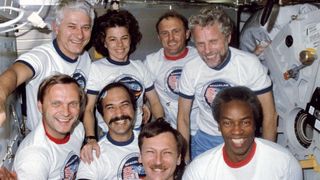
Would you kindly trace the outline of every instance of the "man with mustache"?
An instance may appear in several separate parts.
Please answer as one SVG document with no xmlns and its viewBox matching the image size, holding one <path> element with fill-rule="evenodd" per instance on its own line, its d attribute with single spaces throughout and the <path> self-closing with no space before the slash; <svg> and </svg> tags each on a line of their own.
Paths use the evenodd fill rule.
<svg viewBox="0 0 320 180">
<path fill-rule="evenodd" d="M 103 117 L 104 120 L 108 127 L 108 132 L 99 140 L 100 152 L 101 152 L 98 159 L 95 152 L 93 152 L 93 162 L 88 163 L 81 161 L 78 172 L 77 179 L 91 179 L 95 180 L 112 179 L 141 179 L 144 175 L 144 171 L 142 166 L 138 161 L 139 154 L 138 141 L 137 139 L 138 133 L 133 130 L 135 118 L 136 102 L 134 94 L 123 84 L 119 82 L 116 82 L 109 84 L 103 88 L 98 96 L 96 107 L 98 111 Z"/>
<path fill-rule="evenodd" d="M 183 176 L 182 180 L 219 180 L 223 179 L 232 180 L 247 180 L 251 179 L 256 180 L 303 180 L 301 167 L 296 158 L 286 149 L 278 144 L 270 141 L 255 137 L 256 124 L 262 120 L 262 111 L 261 104 L 255 93 L 248 88 L 242 86 L 238 86 L 225 89 L 219 92 L 212 104 L 212 113 L 219 126 L 222 136 L 224 140 L 224 144 L 218 146 L 200 155 L 191 162 L 187 168 Z"/>
<path fill-rule="evenodd" d="M 146 124 L 141 131 L 138 139 L 140 151 L 140 156 L 139 161 L 143 164 L 146 174 L 145 180 L 180 180 L 184 170 L 185 164 L 183 159 L 185 155 L 186 151 L 186 144 L 185 140 L 181 134 L 177 130 L 170 126 L 170 124 L 164 120 L 159 120 Z"/>
<path fill-rule="evenodd" d="M 212 116 L 210 106 L 216 95 L 216 92 L 226 88 L 240 85 L 249 87 L 257 94 L 263 109 L 263 129 L 262 134 L 263 138 L 270 140 L 275 141 L 276 137 L 277 116 L 275 110 L 272 92 L 272 84 L 270 79 L 267 74 L 267 69 L 262 65 L 257 57 L 251 54 L 229 47 L 233 27 L 231 19 L 228 16 L 220 7 L 212 7 L 202 9 L 199 14 L 191 16 L 189 20 L 189 27 L 191 31 L 192 37 L 200 57 L 194 59 L 186 64 L 183 69 L 179 85 L 178 116 L 178 129 L 189 143 L 189 135 L 190 113 L 193 101 L 199 106 L 199 112 L 197 118 L 199 129 L 194 137 L 194 152 L 193 157 L 222 143 L 223 139 L 218 129 L 218 125 Z"/>
</svg>

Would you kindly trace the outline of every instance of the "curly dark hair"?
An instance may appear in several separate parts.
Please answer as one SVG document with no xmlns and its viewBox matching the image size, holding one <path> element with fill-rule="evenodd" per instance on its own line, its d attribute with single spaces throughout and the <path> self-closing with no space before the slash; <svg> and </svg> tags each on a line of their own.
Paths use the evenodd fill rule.
<svg viewBox="0 0 320 180">
<path fill-rule="evenodd" d="M 98 53 L 99 53 L 106 57 L 109 57 L 109 53 L 108 49 L 104 47 L 106 35 L 106 31 L 108 28 L 117 27 L 126 27 L 128 30 L 130 37 L 131 41 L 130 48 L 128 55 L 129 57 L 136 49 L 137 44 L 141 41 L 142 37 L 142 35 L 139 29 L 139 25 L 137 20 L 136 19 L 129 11 L 125 10 L 114 10 L 108 9 L 106 13 L 96 19 L 94 24 L 92 37 L 93 35 L 93 45 Z"/>
</svg>

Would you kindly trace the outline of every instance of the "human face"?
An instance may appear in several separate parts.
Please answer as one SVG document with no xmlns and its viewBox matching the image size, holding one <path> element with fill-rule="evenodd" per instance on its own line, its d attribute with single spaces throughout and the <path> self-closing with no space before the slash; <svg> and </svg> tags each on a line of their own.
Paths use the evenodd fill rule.
<svg viewBox="0 0 320 180">
<path fill-rule="evenodd" d="M 233 100 L 229 102 L 222 104 L 221 108 L 221 112 L 219 126 L 221 132 L 225 142 L 225 147 L 228 157 L 234 162 L 238 162 L 246 158 L 253 146 L 254 139 L 255 135 L 255 124 L 253 112 L 248 103 L 238 100 Z"/>
<path fill-rule="evenodd" d="M 220 29 L 220 25 L 216 22 L 215 24 L 202 27 L 198 25 L 195 26 L 192 32 L 193 38 L 198 52 L 202 59 L 210 68 L 214 68 L 219 65 L 223 62 L 227 55 L 228 49 L 228 45 L 230 41 L 231 37 L 231 35 L 227 36 L 227 37 L 222 33 Z"/>
<path fill-rule="evenodd" d="M 47 91 L 42 103 L 38 101 L 38 107 L 42 115 L 43 120 L 47 133 L 53 137 L 59 139 L 63 139 L 71 130 L 73 126 L 77 120 L 80 112 L 80 97 L 77 85 L 72 83 L 70 84 L 56 84 L 50 87 L 45 91 Z"/>
<path fill-rule="evenodd" d="M 123 62 L 127 61 L 130 48 L 131 41 L 129 33 L 127 28 L 120 26 L 122 27 L 116 26 L 118 27 L 112 27 L 107 29 L 106 31 L 106 35 L 104 47 L 108 49 L 109 55 L 111 59 L 119 62 Z"/>
<path fill-rule="evenodd" d="M 189 37 L 190 33 L 188 29 L 187 31 L 184 26 L 182 21 L 180 19 L 172 17 L 168 17 L 170 18 L 164 19 L 159 23 L 158 30 L 159 32 L 158 37 L 164 49 L 164 52 L 166 55 L 175 57 L 180 55 L 186 47 L 186 41 Z"/>
<path fill-rule="evenodd" d="M 56 36 L 58 45 L 61 51 L 68 57 L 72 59 L 76 59 L 83 51 L 84 48 L 88 43 L 90 39 L 91 35 L 91 20 L 90 18 L 85 12 L 81 11 L 76 11 L 68 9 L 64 10 L 64 15 L 62 20 L 60 24 L 56 24 L 55 29 Z"/>
<path fill-rule="evenodd" d="M 103 99 L 102 103 L 103 111 L 103 116 L 105 121 L 109 128 L 109 133 L 112 138 L 117 141 L 121 142 L 126 141 L 131 137 L 134 120 L 134 114 L 135 114 L 133 106 L 128 93 L 124 88 L 120 87 L 116 87 L 107 91 L 107 96 Z"/>
<path fill-rule="evenodd" d="M 175 170 L 177 165 L 180 165 L 181 160 L 181 156 L 182 155 L 178 154 L 177 143 L 172 133 L 166 132 L 153 137 L 147 138 L 143 138 L 143 143 L 141 149 L 141 154 L 139 160 L 143 164 L 146 174 L 146 180 L 173 180 Z"/>
</svg>

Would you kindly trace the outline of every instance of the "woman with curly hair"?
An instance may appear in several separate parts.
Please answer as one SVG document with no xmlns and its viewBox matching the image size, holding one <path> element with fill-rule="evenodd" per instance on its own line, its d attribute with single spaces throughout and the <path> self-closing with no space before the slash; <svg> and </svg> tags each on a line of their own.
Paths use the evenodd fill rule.
<svg viewBox="0 0 320 180">
<path fill-rule="evenodd" d="M 88 162 L 92 162 L 92 149 L 96 150 L 98 156 L 100 152 L 95 136 L 95 122 L 94 113 L 96 114 L 96 118 L 99 126 L 103 132 L 107 132 L 107 127 L 101 116 L 97 113 L 95 111 L 96 100 L 99 99 L 99 94 L 103 87 L 112 82 L 120 82 L 126 85 L 134 92 L 137 103 L 136 120 L 134 129 L 139 130 L 144 119 L 148 120 L 150 118 L 143 118 L 142 114 L 143 100 L 145 95 L 150 105 L 152 114 L 156 120 L 157 119 L 164 116 L 164 112 L 159 100 L 148 71 L 140 60 L 131 60 L 129 57 L 135 50 L 142 37 L 137 20 L 135 18 L 131 13 L 126 10 L 108 10 L 105 14 L 97 18 L 95 24 L 93 32 L 93 45 L 98 53 L 99 53 L 105 57 L 92 63 L 87 88 L 87 93 L 88 101 L 85 112 L 83 121 L 85 126 L 87 143 L 82 150 L 81 155 L 82 159 Z M 124 117 L 117 117 L 117 113 L 114 113 L 116 118 L 120 118 L 120 120 L 113 123 L 119 123 L 119 128 L 121 125 L 121 119 Z"/>
</svg>

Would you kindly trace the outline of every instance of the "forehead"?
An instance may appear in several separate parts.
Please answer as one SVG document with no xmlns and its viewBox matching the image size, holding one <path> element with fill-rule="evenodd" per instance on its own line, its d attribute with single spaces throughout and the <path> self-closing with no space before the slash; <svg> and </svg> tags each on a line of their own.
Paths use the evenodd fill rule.
<svg viewBox="0 0 320 180">
<path fill-rule="evenodd" d="M 110 36 L 123 35 L 127 35 L 129 34 L 128 31 L 127 27 L 121 26 L 117 26 L 115 27 L 110 27 L 106 28 L 105 33 L 106 31 L 106 36 Z"/>
<path fill-rule="evenodd" d="M 176 17 L 168 17 L 163 19 L 162 19 L 159 24 L 159 28 L 162 29 L 160 28 L 176 27 L 184 27 L 183 22 L 182 20 Z"/>
<path fill-rule="evenodd" d="M 247 102 L 239 100 L 231 100 L 231 101 L 224 103 L 220 106 L 221 111 L 220 115 L 223 116 L 236 116 L 240 118 L 242 117 L 240 116 L 253 116 L 253 111 L 251 107 Z"/>
<path fill-rule="evenodd" d="M 64 97 L 69 97 L 76 96 L 78 99 L 79 95 L 78 86 L 76 84 L 72 83 L 68 84 L 57 84 L 50 86 L 46 89 L 45 97 L 55 98 Z"/>
<path fill-rule="evenodd" d="M 115 87 L 113 88 L 108 90 L 106 93 L 105 97 L 103 99 L 103 103 L 108 104 L 106 103 L 111 103 L 127 101 L 131 102 L 130 97 L 130 96 L 127 90 L 122 87 Z"/>
<path fill-rule="evenodd" d="M 64 15 L 62 21 L 63 22 L 70 23 L 87 24 L 91 24 L 91 20 L 88 14 L 83 10 L 79 10 L 69 9 L 67 8 L 63 10 Z"/>
<path fill-rule="evenodd" d="M 159 150 L 166 149 L 172 149 L 177 150 L 177 143 L 175 138 L 173 134 L 169 132 L 166 132 L 159 134 L 153 137 L 148 138 L 144 137 L 143 140 L 142 148 L 150 148 Z"/>
</svg>

